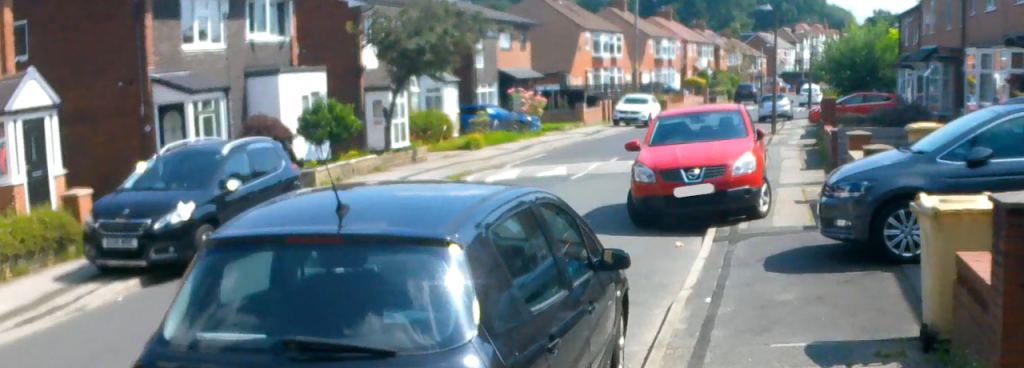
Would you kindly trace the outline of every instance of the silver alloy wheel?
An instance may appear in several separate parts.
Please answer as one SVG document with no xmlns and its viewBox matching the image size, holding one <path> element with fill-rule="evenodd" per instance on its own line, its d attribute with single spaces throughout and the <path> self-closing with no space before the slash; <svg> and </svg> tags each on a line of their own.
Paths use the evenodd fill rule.
<svg viewBox="0 0 1024 368">
<path fill-rule="evenodd" d="M 758 208 L 761 213 L 765 213 L 769 210 L 771 203 L 771 191 L 767 181 L 761 186 L 759 199 Z"/>
<path fill-rule="evenodd" d="M 208 240 L 212 233 L 211 232 L 207 232 L 203 234 L 202 234 L 200 238 L 202 239 L 200 240 L 204 243 Z"/>
<path fill-rule="evenodd" d="M 899 256 L 907 258 L 919 255 L 921 250 L 920 227 L 917 217 L 908 208 L 903 208 L 892 213 L 886 220 L 882 229 L 883 240 L 890 251 Z"/>
</svg>

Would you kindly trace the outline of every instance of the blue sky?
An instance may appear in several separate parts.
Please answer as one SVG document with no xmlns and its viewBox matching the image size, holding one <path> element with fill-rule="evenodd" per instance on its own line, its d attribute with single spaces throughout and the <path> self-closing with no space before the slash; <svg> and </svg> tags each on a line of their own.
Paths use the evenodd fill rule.
<svg viewBox="0 0 1024 368">
<path fill-rule="evenodd" d="M 863 22 L 865 19 L 871 15 L 874 9 L 883 9 L 898 14 L 917 4 L 918 0 L 828 0 L 828 3 L 837 5 L 851 11 L 859 23 Z"/>
</svg>

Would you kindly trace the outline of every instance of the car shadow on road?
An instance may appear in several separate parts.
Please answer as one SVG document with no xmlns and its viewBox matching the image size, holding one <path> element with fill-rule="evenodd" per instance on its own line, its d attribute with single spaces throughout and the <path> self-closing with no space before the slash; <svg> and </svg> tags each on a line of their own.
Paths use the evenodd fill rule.
<svg viewBox="0 0 1024 368">
<path fill-rule="evenodd" d="M 902 264 L 894 263 L 885 259 L 872 250 L 868 244 L 846 244 L 828 240 L 821 243 L 791 249 L 765 257 L 763 265 L 765 272 L 785 274 L 829 274 L 863 272 L 883 272 L 891 274 L 898 283 L 903 297 L 913 311 L 919 323 L 922 319 L 921 293 L 917 286 L 910 280 Z"/>
<path fill-rule="evenodd" d="M 595 208 L 582 216 L 595 232 L 602 235 L 621 236 L 636 236 L 640 237 L 647 236 L 655 237 L 674 236 L 703 236 L 709 227 L 715 227 L 720 226 L 718 221 L 712 221 L 702 218 L 680 218 L 664 219 L 657 227 L 650 229 L 642 229 L 635 226 L 629 219 L 625 203 L 616 203 Z"/>
<path fill-rule="evenodd" d="M 824 367 L 832 367 L 896 365 L 907 368 L 933 368 L 946 367 L 934 356 L 925 355 L 922 351 L 920 341 L 916 338 L 896 338 L 892 339 L 841 341 L 820 341 L 809 344 L 804 349 L 805 353 L 816 365 Z"/>
<path fill-rule="evenodd" d="M 186 267 L 184 266 L 178 266 L 155 269 L 144 269 L 130 268 L 106 270 L 102 272 L 91 264 L 86 263 L 82 266 L 69 271 L 55 278 L 55 281 L 71 286 L 99 282 L 113 282 L 133 278 L 140 278 L 142 285 L 145 287 L 158 285 L 181 277 Z"/>
</svg>

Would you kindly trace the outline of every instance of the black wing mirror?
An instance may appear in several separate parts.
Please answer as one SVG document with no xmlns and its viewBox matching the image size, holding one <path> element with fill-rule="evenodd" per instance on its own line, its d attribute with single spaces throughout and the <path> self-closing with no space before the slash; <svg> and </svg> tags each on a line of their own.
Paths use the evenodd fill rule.
<svg viewBox="0 0 1024 368">
<path fill-rule="evenodd" d="M 974 147 L 969 151 L 965 160 L 966 166 L 970 169 L 977 168 L 983 166 L 989 162 L 993 158 L 994 153 L 991 149 L 984 147 Z"/>
<path fill-rule="evenodd" d="M 623 270 L 628 269 L 631 265 L 631 259 L 628 253 L 623 250 L 617 249 L 604 249 L 601 260 L 598 260 L 598 266 L 601 270 L 610 271 Z"/>
</svg>

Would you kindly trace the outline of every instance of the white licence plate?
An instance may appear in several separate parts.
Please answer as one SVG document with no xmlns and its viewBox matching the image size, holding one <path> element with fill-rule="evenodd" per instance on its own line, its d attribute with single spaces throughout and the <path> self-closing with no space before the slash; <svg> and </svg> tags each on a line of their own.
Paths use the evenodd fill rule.
<svg viewBox="0 0 1024 368">
<path fill-rule="evenodd" d="M 135 238 L 102 238 L 102 244 L 103 248 L 110 249 L 136 249 L 138 246 L 138 240 Z"/>
<path fill-rule="evenodd" d="M 678 187 L 674 189 L 674 193 L 675 197 L 680 198 L 701 195 L 711 194 L 715 192 L 715 188 L 713 184 L 709 183 L 695 185 Z"/>
</svg>

